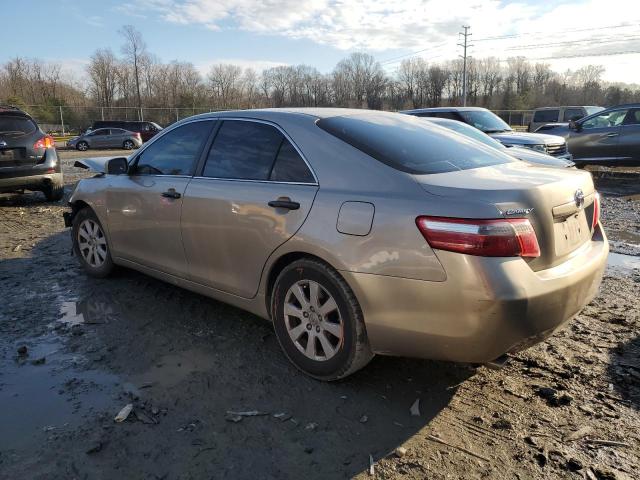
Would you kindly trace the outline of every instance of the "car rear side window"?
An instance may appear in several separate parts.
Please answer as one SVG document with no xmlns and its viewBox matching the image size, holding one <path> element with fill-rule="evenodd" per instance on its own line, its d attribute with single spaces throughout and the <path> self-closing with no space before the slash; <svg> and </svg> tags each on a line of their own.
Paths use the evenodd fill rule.
<svg viewBox="0 0 640 480">
<path fill-rule="evenodd" d="M 194 166 L 211 131 L 214 121 L 197 121 L 180 126 L 161 136 L 140 153 L 136 161 L 135 173 L 142 175 L 192 175 Z"/>
<path fill-rule="evenodd" d="M 36 124 L 29 118 L 17 116 L 0 116 L 0 134 L 6 135 L 17 136 L 29 134 L 35 132 L 37 128 Z"/>
<path fill-rule="evenodd" d="M 275 127 L 265 124 L 251 121 L 225 120 L 222 124 L 209 153 L 202 175 L 206 177 L 253 180 L 268 180 L 277 154 L 284 137 Z"/>
<path fill-rule="evenodd" d="M 473 140 L 465 138 L 456 133 L 432 126 L 423 120 L 408 115 L 384 113 L 369 113 L 344 116 L 329 117 L 318 121 L 317 125 L 324 130 L 376 159 L 398 170 L 413 174 L 435 174 L 512 162 L 513 158 L 496 150 L 484 146 Z"/>
<path fill-rule="evenodd" d="M 558 121 L 559 113 L 559 109 L 549 109 L 545 110 L 539 110 L 535 112 L 533 122 L 540 122 L 549 123 Z"/>
<path fill-rule="evenodd" d="M 278 154 L 270 175 L 270 180 L 275 181 L 305 183 L 315 183 L 314 178 L 308 167 L 297 151 L 287 139 L 283 138 Z"/>
<path fill-rule="evenodd" d="M 577 120 L 585 116 L 583 110 L 580 108 L 572 108 L 568 109 L 565 109 L 563 117 L 563 122 L 568 122 L 572 120 Z"/>
</svg>

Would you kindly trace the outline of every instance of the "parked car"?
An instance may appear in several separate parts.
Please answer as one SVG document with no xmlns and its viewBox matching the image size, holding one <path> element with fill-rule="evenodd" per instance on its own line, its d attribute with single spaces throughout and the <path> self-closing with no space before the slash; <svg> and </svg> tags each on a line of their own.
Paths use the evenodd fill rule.
<svg viewBox="0 0 640 480">
<path fill-rule="evenodd" d="M 634 165 L 640 164 L 640 103 L 612 107 L 573 122 L 550 124 L 540 127 L 539 131 L 565 137 L 577 164 Z"/>
<path fill-rule="evenodd" d="M 135 148 L 139 148 L 143 143 L 140 133 L 116 128 L 102 128 L 82 134 L 67 141 L 67 146 L 81 151 L 85 151 L 89 149 L 110 148 L 123 148 L 127 150 L 131 150 Z"/>
<path fill-rule="evenodd" d="M 597 112 L 604 110 L 604 107 L 594 106 L 560 106 L 556 107 L 545 107 L 535 109 L 532 121 L 528 124 L 528 132 L 534 132 L 540 127 L 546 124 L 551 123 L 574 121 Z"/>
<path fill-rule="evenodd" d="M 104 121 L 95 121 L 90 129 L 90 130 L 94 130 L 102 128 L 115 128 L 140 133 L 143 143 L 149 140 L 163 129 L 161 126 L 154 122 L 144 121 L 114 121 L 110 120 Z"/>
<path fill-rule="evenodd" d="M 519 132 L 513 131 L 510 126 L 499 117 L 487 109 L 475 107 L 439 107 L 401 111 L 401 113 L 423 117 L 433 117 L 446 118 L 463 122 L 473 126 L 499 141 L 505 146 L 529 148 L 562 159 L 571 160 L 571 155 L 568 150 L 564 138 L 552 135 L 542 135 L 537 133 Z"/>
<path fill-rule="evenodd" d="M 484 363 L 541 341 L 579 312 L 596 294 L 606 263 L 609 245 L 599 221 L 599 200 L 588 171 L 536 167 L 418 118 L 389 112 L 336 109 L 279 109 L 208 113 L 177 122 L 128 158 L 84 159 L 76 164 L 104 174 L 81 180 L 70 199 L 71 211 L 65 213 L 65 224 L 72 227 L 73 251 L 87 274 L 105 278 L 120 264 L 234 305 L 271 320 L 283 351 L 298 368 L 317 379 L 332 380 L 347 376 L 366 365 L 375 353 Z"/>
<path fill-rule="evenodd" d="M 55 147 L 55 142 L 53 138 L 42 131 L 32 117 L 18 108 L 11 106 L 0 106 L 0 192 L 21 192 L 25 190 L 41 191 L 48 201 L 59 201 L 64 195 L 64 182 L 60 164 Z"/>
<path fill-rule="evenodd" d="M 436 117 L 426 117 L 424 120 L 454 131 L 490 147 L 512 156 L 520 160 L 539 165 L 554 167 L 566 168 L 575 166 L 574 162 L 554 157 L 544 153 L 535 151 L 531 149 L 519 147 L 507 147 L 483 132 L 465 123 L 459 121 Z"/>
</svg>

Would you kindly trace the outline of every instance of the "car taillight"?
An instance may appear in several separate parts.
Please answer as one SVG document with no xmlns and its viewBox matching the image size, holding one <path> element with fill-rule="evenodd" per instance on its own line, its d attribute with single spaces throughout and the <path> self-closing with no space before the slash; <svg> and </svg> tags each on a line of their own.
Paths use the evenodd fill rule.
<svg viewBox="0 0 640 480">
<path fill-rule="evenodd" d="M 134 135 L 135 137 L 140 138 L 141 138 L 141 134 L 139 132 L 135 132 Z"/>
<path fill-rule="evenodd" d="M 597 193 L 596 191 L 594 199 L 593 212 L 592 227 L 592 231 L 599 224 L 600 216 L 600 196 L 598 192 Z"/>
<path fill-rule="evenodd" d="M 47 135 L 34 143 L 33 149 L 43 149 L 52 148 L 55 146 L 55 142 L 52 136 Z"/>
<path fill-rule="evenodd" d="M 534 229 L 529 220 L 524 218 L 512 219 L 495 219 L 483 220 L 441 217 L 421 216 L 416 219 L 416 223 L 420 231 L 432 248 L 480 256 L 499 257 L 511 257 L 515 256 L 528 257 L 540 257 L 540 249 Z"/>
</svg>

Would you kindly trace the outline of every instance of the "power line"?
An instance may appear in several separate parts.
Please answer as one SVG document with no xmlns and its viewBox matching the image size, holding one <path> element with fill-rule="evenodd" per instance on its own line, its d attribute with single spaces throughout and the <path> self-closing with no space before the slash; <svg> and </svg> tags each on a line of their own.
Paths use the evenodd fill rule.
<svg viewBox="0 0 640 480">
<path fill-rule="evenodd" d="M 630 36 L 632 37 L 616 38 L 611 37 L 607 39 L 579 40 L 574 41 L 546 43 L 540 44 L 532 44 L 510 47 L 505 50 L 523 50 L 557 46 L 559 47 L 574 44 L 581 44 L 587 46 L 593 46 L 610 43 L 631 41 L 640 39 L 640 36 Z"/>
<path fill-rule="evenodd" d="M 598 54 L 588 53 L 583 54 L 567 55 L 546 57 L 532 58 L 528 58 L 528 60 L 551 60 L 572 58 L 595 57 L 599 57 L 614 56 L 630 54 L 636 54 L 640 53 L 640 50 L 625 50 L 627 51 L 622 51 L 602 53 Z"/>
<path fill-rule="evenodd" d="M 409 56 L 413 56 L 419 53 L 436 49 L 437 48 L 447 45 L 450 42 L 446 41 L 428 48 L 427 48 L 406 54 L 394 57 L 384 60 L 379 63 L 382 65 L 384 65 L 388 63 L 397 63 L 397 59 L 401 59 Z"/>
<path fill-rule="evenodd" d="M 526 32 L 515 34 L 505 35 L 501 36 L 487 37 L 473 40 L 477 42 L 485 41 L 489 41 L 507 39 L 530 35 L 545 34 L 549 34 L 548 31 L 540 31 L 536 32 Z M 573 29 L 565 30 L 561 33 L 569 33 L 589 31 L 599 30 L 603 30 L 619 28 L 639 26 L 638 24 L 621 24 L 617 25 L 599 27 L 589 28 Z"/>
</svg>

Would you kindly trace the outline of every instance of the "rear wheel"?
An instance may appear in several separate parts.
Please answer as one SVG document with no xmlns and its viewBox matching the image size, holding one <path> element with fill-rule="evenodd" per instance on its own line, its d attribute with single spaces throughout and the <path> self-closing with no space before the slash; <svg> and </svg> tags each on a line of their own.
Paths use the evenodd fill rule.
<svg viewBox="0 0 640 480">
<path fill-rule="evenodd" d="M 77 150 L 82 151 L 87 151 L 89 147 L 88 143 L 84 141 L 80 141 L 76 146 Z"/>
<path fill-rule="evenodd" d="M 125 140 L 123 144 L 123 148 L 127 150 L 132 150 L 134 147 L 135 146 L 133 141 L 129 140 Z"/>
<path fill-rule="evenodd" d="M 111 257 L 108 243 L 103 229 L 95 213 L 89 208 L 84 208 L 77 213 L 73 220 L 73 249 L 74 253 L 78 258 L 82 267 L 89 275 L 100 278 L 108 276 L 112 272 L 114 265 Z"/>
<path fill-rule="evenodd" d="M 323 380 L 335 380 L 348 376 L 366 365 L 373 356 L 367 338 L 362 312 L 355 296 L 343 278 L 331 267 L 319 261 L 311 259 L 303 259 L 292 263 L 281 272 L 276 281 L 272 294 L 272 315 L 275 331 L 280 344 L 285 353 L 295 366 L 312 377 Z"/>
<path fill-rule="evenodd" d="M 63 182 L 51 181 L 46 184 L 42 191 L 47 201 L 54 202 L 58 201 L 62 199 L 64 195 L 64 186 Z"/>
</svg>

